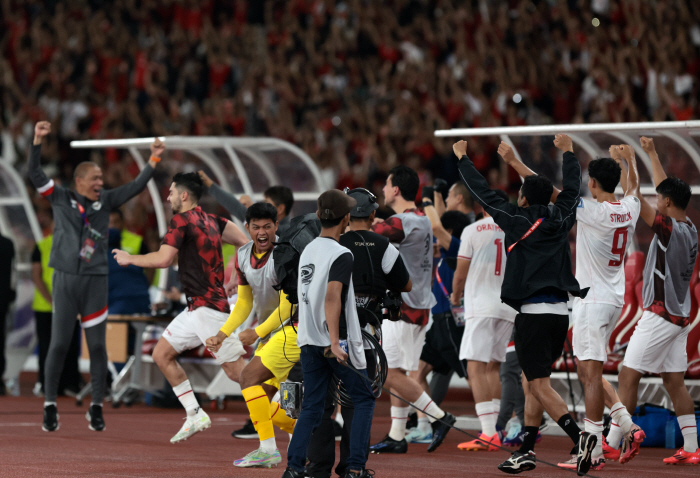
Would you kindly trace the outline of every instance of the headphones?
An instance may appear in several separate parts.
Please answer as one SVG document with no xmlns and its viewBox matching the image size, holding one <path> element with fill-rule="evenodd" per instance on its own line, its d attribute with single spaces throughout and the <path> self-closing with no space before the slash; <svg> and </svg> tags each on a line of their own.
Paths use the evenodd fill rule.
<svg viewBox="0 0 700 478">
<path fill-rule="evenodd" d="M 350 190 L 350 188 L 346 187 L 343 191 L 344 193 L 349 195 L 350 194 L 354 192 L 361 192 L 367 195 L 369 199 L 370 204 L 373 204 L 377 202 L 377 196 L 376 196 L 370 191 L 364 188 L 357 188 Z"/>
</svg>

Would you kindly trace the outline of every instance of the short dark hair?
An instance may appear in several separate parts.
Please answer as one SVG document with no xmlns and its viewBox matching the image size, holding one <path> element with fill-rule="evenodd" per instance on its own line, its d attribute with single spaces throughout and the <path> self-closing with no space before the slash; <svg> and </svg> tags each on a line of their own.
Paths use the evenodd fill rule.
<svg viewBox="0 0 700 478">
<path fill-rule="evenodd" d="M 510 198 L 508 194 L 504 191 L 500 189 L 494 189 L 493 192 L 498 196 L 506 201 L 510 202 Z"/>
<path fill-rule="evenodd" d="M 680 209 L 685 210 L 688 205 L 692 195 L 690 186 L 685 182 L 680 179 L 673 177 L 666 177 L 656 188 L 656 192 L 666 198 L 670 198 L 674 205 Z"/>
<path fill-rule="evenodd" d="M 340 217 L 333 219 L 320 219 L 320 221 L 322 228 L 326 228 L 326 229 L 335 227 L 339 225 L 345 217 L 346 216 L 340 216 Z"/>
<path fill-rule="evenodd" d="M 250 206 L 247 210 L 245 216 L 245 221 L 249 224 L 252 220 L 261 219 L 270 219 L 273 223 L 277 223 L 277 209 L 272 205 L 268 203 L 264 202 L 257 202 Z"/>
<path fill-rule="evenodd" d="M 529 206 L 540 205 L 548 206 L 553 192 L 553 186 L 550 180 L 544 176 L 536 175 L 530 175 L 525 178 L 521 188 L 522 196 L 526 198 Z"/>
<path fill-rule="evenodd" d="M 446 211 L 441 217 L 441 222 L 444 229 L 451 230 L 451 235 L 458 238 L 461 237 L 462 232 L 471 222 L 467 215 L 458 211 Z"/>
<path fill-rule="evenodd" d="M 589 177 L 595 179 L 603 190 L 608 193 L 614 193 L 615 189 L 620 181 L 621 173 L 621 167 L 613 159 L 604 157 L 592 160 L 588 166 L 588 173 Z"/>
<path fill-rule="evenodd" d="M 473 205 L 474 201 L 465 183 L 459 181 L 454 184 L 455 194 L 462 195 L 463 199 L 462 203 L 466 207 L 473 210 Z"/>
<path fill-rule="evenodd" d="M 176 185 L 176 187 L 185 189 L 189 194 L 195 198 L 195 202 L 199 201 L 203 193 L 204 187 L 202 180 L 196 172 L 186 173 L 181 172 L 174 175 L 172 182 Z"/>
<path fill-rule="evenodd" d="M 398 187 L 401 195 L 406 200 L 411 201 L 415 201 L 417 196 L 420 185 L 420 181 L 417 173 L 412 169 L 404 165 L 399 165 L 392 168 L 389 172 L 392 186 Z"/>
<path fill-rule="evenodd" d="M 285 209 L 285 215 L 289 215 L 292 208 L 294 204 L 294 199 L 293 194 L 290 188 L 283 186 L 278 185 L 270 187 L 264 191 L 263 195 L 271 200 L 277 206 L 284 203 Z"/>
</svg>

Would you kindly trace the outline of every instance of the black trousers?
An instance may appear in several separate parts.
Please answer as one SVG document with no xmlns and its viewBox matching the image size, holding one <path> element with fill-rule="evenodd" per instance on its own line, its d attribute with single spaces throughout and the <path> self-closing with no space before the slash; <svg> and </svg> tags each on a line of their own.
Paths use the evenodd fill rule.
<svg viewBox="0 0 700 478">
<path fill-rule="evenodd" d="M 0 304 L 0 389 L 4 390 L 4 385 L 1 379 L 4 374 L 6 366 L 5 350 L 6 334 L 7 325 L 6 320 L 7 315 L 9 308 L 9 302 L 2 301 Z"/>
<path fill-rule="evenodd" d="M 80 342 L 80 326 L 78 321 L 75 320 L 71 343 L 68 350 L 64 367 L 61 376 L 58 389 L 59 394 L 63 394 L 64 390 L 67 389 L 78 392 L 80 388 L 82 380 L 79 370 Z M 35 323 L 38 342 L 39 354 L 39 373 L 38 380 L 42 385 L 42 390 L 44 390 L 45 375 L 45 363 L 50 344 L 52 325 L 52 313 L 34 311 L 35 317 Z"/>
</svg>

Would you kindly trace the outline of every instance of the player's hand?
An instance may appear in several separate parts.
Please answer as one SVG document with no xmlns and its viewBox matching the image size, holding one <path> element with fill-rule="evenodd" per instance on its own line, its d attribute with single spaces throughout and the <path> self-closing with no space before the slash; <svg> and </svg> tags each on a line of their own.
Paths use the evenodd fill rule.
<svg viewBox="0 0 700 478">
<path fill-rule="evenodd" d="M 239 202 L 247 208 L 249 208 L 251 205 L 252 207 L 253 202 L 250 196 L 248 195 L 244 195 L 240 197 Z"/>
<path fill-rule="evenodd" d="M 130 265 L 131 256 L 128 252 L 118 249 L 113 249 L 112 252 L 116 261 L 120 266 L 125 267 Z"/>
<path fill-rule="evenodd" d="M 51 126 L 50 122 L 46 121 L 38 121 L 35 126 L 35 131 L 34 144 L 40 144 L 43 138 L 51 132 Z"/>
<path fill-rule="evenodd" d="M 222 344 L 226 337 L 222 332 L 220 332 L 215 336 L 211 337 L 206 340 L 205 344 L 208 350 L 215 353 L 219 350 Z M 221 335 L 224 335 L 222 339 Z"/>
<path fill-rule="evenodd" d="M 162 154 L 165 150 L 165 143 L 163 143 L 160 139 L 156 137 L 154 142 L 150 145 L 151 155 L 157 158 L 160 158 Z"/>
<path fill-rule="evenodd" d="M 499 145 L 497 152 L 504 160 L 509 165 L 517 161 L 517 159 L 513 150 L 510 145 L 502 141 Z"/>
<path fill-rule="evenodd" d="M 237 274 L 232 274 L 231 278 L 227 284 L 225 284 L 225 290 L 227 297 L 231 297 L 237 293 L 237 290 L 239 285 L 237 277 Z"/>
<path fill-rule="evenodd" d="M 458 298 L 454 293 L 450 295 L 450 301 L 452 305 L 457 307 L 461 305 L 460 303 L 461 301 L 461 297 Z"/>
<path fill-rule="evenodd" d="M 437 192 L 441 193 L 443 196 L 447 196 L 449 192 L 449 186 L 446 180 L 440 178 L 436 179 L 435 179 L 433 187 L 434 191 Z"/>
<path fill-rule="evenodd" d="M 571 139 L 568 135 L 564 134 L 555 135 L 554 143 L 555 147 L 563 152 L 573 152 L 573 143 Z"/>
<path fill-rule="evenodd" d="M 652 138 L 645 137 L 641 137 L 640 139 L 640 143 L 644 151 L 649 154 L 656 152 L 655 150 L 655 146 Z"/>
<path fill-rule="evenodd" d="M 249 328 L 239 333 L 238 337 L 243 345 L 252 345 L 259 337 L 254 329 Z"/>
<path fill-rule="evenodd" d="M 336 358 L 340 363 L 349 361 L 348 360 L 348 354 L 342 349 L 338 343 L 336 344 L 332 344 L 330 348 L 330 350 Z"/>
<path fill-rule="evenodd" d="M 462 140 L 453 144 L 453 150 L 458 159 L 460 159 L 467 154 L 467 141 Z"/>
<path fill-rule="evenodd" d="M 629 145 L 623 144 L 618 146 L 618 149 L 620 153 L 621 157 L 628 161 L 629 161 L 635 156 L 634 149 Z"/>
<path fill-rule="evenodd" d="M 212 179 L 202 170 L 198 170 L 198 174 L 204 184 L 207 188 L 211 187 L 213 183 Z"/>
</svg>

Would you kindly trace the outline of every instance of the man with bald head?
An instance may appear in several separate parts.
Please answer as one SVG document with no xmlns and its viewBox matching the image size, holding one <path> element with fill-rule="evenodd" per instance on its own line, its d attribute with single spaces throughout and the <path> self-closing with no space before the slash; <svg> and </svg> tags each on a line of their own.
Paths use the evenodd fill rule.
<svg viewBox="0 0 700 478">
<path fill-rule="evenodd" d="M 102 431 L 105 427 L 102 411 L 102 403 L 106 386 L 107 358 L 105 341 L 108 295 L 107 237 L 110 212 L 125 203 L 145 188 L 165 147 L 158 139 L 151 145 L 151 157 L 148 164 L 133 182 L 111 190 L 103 190 L 103 177 L 101 168 L 94 162 L 82 162 L 74 171 L 74 189 L 57 186 L 41 169 L 41 145 L 43 138 L 51 132 L 51 124 L 42 120 L 36 124 L 34 141 L 29 156 L 28 169 L 30 178 L 39 193 L 52 203 L 55 222 L 54 237 L 48 265 L 54 269 L 52 297 L 54 307 L 50 345 L 45 364 L 45 394 L 43 431 L 56 431 L 59 427 L 56 403 L 57 391 L 67 352 L 71 343 L 74 321 L 79 319 L 84 331 L 89 352 L 92 389 L 92 403 L 86 416 L 91 430 Z"/>
</svg>

